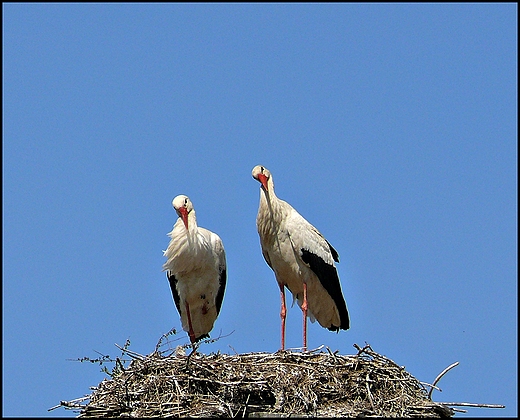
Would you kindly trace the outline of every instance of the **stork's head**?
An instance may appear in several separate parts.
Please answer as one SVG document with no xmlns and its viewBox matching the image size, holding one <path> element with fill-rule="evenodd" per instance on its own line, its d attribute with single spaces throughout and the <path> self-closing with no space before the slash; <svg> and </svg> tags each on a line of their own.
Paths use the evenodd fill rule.
<svg viewBox="0 0 520 420">
<path fill-rule="evenodd" d="M 253 178 L 260 182 L 265 191 L 268 191 L 268 181 L 271 177 L 270 171 L 266 168 L 264 166 L 258 165 L 253 168 L 252 173 Z"/>
<path fill-rule="evenodd" d="M 175 210 L 178 215 L 182 220 L 187 230 L 188 228 L 188 215 L 193 209 L 193 205 L 190 199 L 185 195 L 178 195 L 173 199 L 172 204 Z"/>
</svg>

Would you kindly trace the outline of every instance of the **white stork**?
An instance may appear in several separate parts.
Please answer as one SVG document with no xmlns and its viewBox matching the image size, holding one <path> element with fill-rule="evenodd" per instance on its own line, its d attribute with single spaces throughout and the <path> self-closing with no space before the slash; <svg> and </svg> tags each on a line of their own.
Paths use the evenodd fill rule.
<svg viewBox="0 0 520 420">
<path fill-rule="evenodd" d="M 260 194 L 260 203 L 256 221 L 261 244 L 262 253 L 267 263 L 273 269 L 281 294 L 281 349 L 285 348 L 285 320 L 286 316 L 285 287 L 287 287 L 303 311 L 303 349 L 307 349 L 307 315 L 313 322 L 317 319 L 321 326 L 332 331 L 346 330 L 350 328 L 349 316 L 334 261 L 339 262 L 338 253 L 313 225 L 301 216 L 292 206 L 275 195 L 273 178 L 268 168 L 258 165 L 253 168 L 251 176 L 261 183 Z"/>
<path fill-rule="evenodd" d="M 174 301 L 181 318 L 183 330 L 187 332 L 192 344 L 204 338 L 208 337 L 221 308 L 226 284 L 226 261 L 223 243 L 218 235 L 206 229 L 197 226 L 195 211 L 191 200 L 185 195 L 179 195 L 173 199 L 172 204 L 179 217 L 172 230 L 168 235 L 171 239 L 168 247 L 164 254 L 167 259 L 163 266 L 170 284 Z"/>
</svg>

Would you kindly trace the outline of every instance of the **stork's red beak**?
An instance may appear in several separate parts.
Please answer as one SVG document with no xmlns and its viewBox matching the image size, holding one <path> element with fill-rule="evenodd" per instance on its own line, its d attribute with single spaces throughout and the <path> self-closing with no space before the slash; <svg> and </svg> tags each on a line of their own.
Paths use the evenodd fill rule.
<svg viewBox="0 0 520 420">
<path fill-rule="evenodd" d="M 264 174 L 260 173 L 259 175 L 258 173 L 258 179 L 261 183 L 263 187 L 266 191 L 268 191 L 267 178 Z"/>
<path fill-rule="evenodd" d="M 184 207 L 180 207 L 179 210 L 182 220 L 187 230 L 188 230 L 188 212 L 186 208 Z"/>
</svg>

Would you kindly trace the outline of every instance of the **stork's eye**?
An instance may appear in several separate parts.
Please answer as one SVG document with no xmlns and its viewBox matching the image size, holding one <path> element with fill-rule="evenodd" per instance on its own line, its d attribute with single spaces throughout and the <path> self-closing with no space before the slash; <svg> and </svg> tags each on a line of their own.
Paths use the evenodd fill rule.
<svg viewBox="0 0 520 420">
<path fill-rule="evenodd" d="M 188 204 L 188 200 L 189 199 L 185 198 L 184 203 L 184 205 L 187 205 Z"/>
<path fill-rule="evenodd" d="M 261 168 L 261 172 L 263 173 L 265 169 L 262 165 Z"/>
</svg>

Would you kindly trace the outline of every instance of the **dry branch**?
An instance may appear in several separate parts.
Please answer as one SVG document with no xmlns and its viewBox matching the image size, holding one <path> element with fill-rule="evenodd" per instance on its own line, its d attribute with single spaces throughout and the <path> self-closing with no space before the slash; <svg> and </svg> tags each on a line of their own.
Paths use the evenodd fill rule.
<svg viewBox="0 0 520 420">
<path fill-rule="evenodd" d="M 459 365 L 459 362 L 455 362 L 449 366 L 442 371 L 435 379 L 430 390 L 428 394 L 428 398 L 431 399 L 431 396 L 434 389 L 440 389 L 436 387 L 436 385 L 443 376 L 450 370 L 455 367 Z"/>
</svg>

